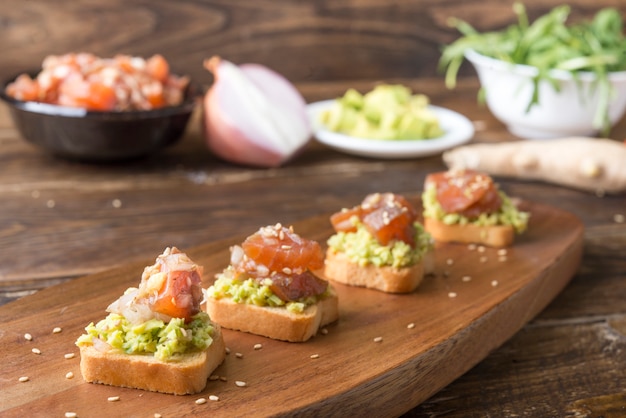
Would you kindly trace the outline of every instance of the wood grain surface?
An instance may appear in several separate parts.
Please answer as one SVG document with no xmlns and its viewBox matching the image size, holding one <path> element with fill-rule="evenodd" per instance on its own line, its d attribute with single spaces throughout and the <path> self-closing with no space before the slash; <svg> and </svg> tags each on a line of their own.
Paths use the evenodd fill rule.
<svg viewBox="0 0 626 418">
<path fill-rule="evenodd" d="M 202 393 L 191 396 L 173 396 L 85 383 L 79 375 L 78 358 L 66 359 L 63 354 L 77 352 L 74 342 L 88 322 L 102 319 L 106 306 L 120 295 L 126 287 L 137 285 L 143 265 L 135 264 L 85 277 L 43 291 L 0 309 L 1 334 L 0 351 L 6 353 L 0 390 L 3 397 L 2 416 L 59 416 L 71 410 L 81 416 L 93 416 L 106 406 L 109 414 L 123 416 L 160 414 L 177 416 L 210 412 L 212 416 L 270 416 L 274 415 L 337 416 L 372 414 L 376 416 L 397 416 L 420 403 L 465 372 L 508 339 L 547 305 L 565 286 L 578 269 L 582 253 L 583 225 L 573 214 L 554 208 L 532 203 L 526 206 L 532 215 L 528 233 L 520 237 L 503 259 L 496 249 L 485 248 L 471 249 L 461 244 L 439 244 L 435 250 L 435 273 L 427 278 L 415 293 L 400 295 L 334 284 L 340 300 L 340 320 L 326 327 L 327 335 L 319 334 L 307 343 L 288 343 L 224 329 L 224 338 L 231 353 L 214 374 L 227 379 L 211 381 Z M 238 239 L 189 249 L 188 254 L 205 268 L 204 285 L 208 286 L 229 261 L 229 246 L 242 240 Z M 295 224 L 295 229 L 305 236 L 324 242 L 332 232 L 327 214 Z M 195 399 L 217 395 L 220 400 L 197 406 Z M 120 401 L 112 405 L 107 399 L 119 395 Z M 236 386 L 235 381 L 245 381 L 246 387 Z M 32 342 L 24 338 L 25 332 L 33 336 Z M 68 372 L 74 372 L 72 380 L 65 377 Z M 27 382 L 19 381 L 22 376 L 29 377 Z M 63 331 L 52 333 L 57 326 Z"/>
<path fill-rule="evenodd" d="M 35 292 L 34 304 L 53 315 L 40 319 L 45 325 L 63 309 L 39 290 L 132 263 L 139 267 L 168 245 L 190 248 L 244 234 L 266 223 L 290 223 L 361 201 L 366 193 L 388 191 L 406 194 L 420 193 L 425 174 L 444 168 L 440 156 L 389 162 L 340 154 L 313 142 L 295 159 L 279 169 L 262 170 L 225 164 L 207 151 L 199 131 L 198 114 L 182 142 L 153 157 L 121 165 L 94 166 L 53 159 L 23 141 L 14 128 L 5 106 L 0 104 L 0 303 L 19 316 L 19 299 Z M 1 79 L 38 66 L 45 55 L 83 50 L 106 56 L 121 52 L 147 56 L 159 52 L 170 60 L 175 71 L 189 74 L 206 87 L 213 81 L 200 65 L 203 58 L 217 53 L 237 63 L 257 62 L 269 65 L 294 81 L 309 102 L 336 97 L 350 87 L 365 91 L 379 81 L 400 82 L 430 96 L 432 103 L 465 114 L 477 127 L 473 143 L 517 140 L 484 107 L 477 104 L 478 84 L 471 66 L 464 64 L 458 88 L 447 90 L 436 68 L 441 44 L 454 40 L 459 35 L 445 24 L 449 16 L 464 18 L 483 31 L 501 27 L 513 21 L 512 0 L 465 1 L 461 0 L 368 1 L 281 0 L 265 1 L 228 0 L 134 1 L 7 0 L 0 2 Z M 407 418 L 526 417 L 624 417 L 626 393 L 626 258 L 626 201 L 624 196 L 598 196 L 549 184 L 498 178 L 498 182 L 510 195 L 571 212 L 582 220 L 585 227 L 582 265 L 568 286 L 534 319 L 474 367 L 403 416 Z M 573 19 L 590 16 L 603 6 L 614 6 L 626 13 L 619 0 L 570 0 Z M 563 2 L 552 0 L 526 0 L 529 13 L 534 17 Z M 625 119 L 612 130 L 613 139 L 626 139 Z M 94 293 L 114 278 L 100 276 L 104 279 L 88 286 Z M 102 412 L 119 406 L 98 400 Z M 71 405 L 70 395 L 55 399 L 62 406 Z M 54 341 L 46 329 L 39 342 Z M 78 331 L 85 319 L 76 318 L 72 326 Z M 0 381 L 9 381 L 2 363 Z M 46 369 L 46 357 L 33 357 Z M 5 404 L 5 393 L 0 391 L 0 406 Z"/>
<path fill-rule="evenodd" d="M 237 63 L 252 62 L 268 65 L 295 82 L 342 80 L 375 80 L 391 78 L 431 77 L 436 75 L 441 46 L 459 37 L 459 33 L 447 25 L 450 17 L 465 19 L 481 31 L 501 29 L 515 21 L 511 0 L 463 1 L 416 0 L 412 1 L 332 0 L 201 0 L 197 1 L 139 0 L 76 1 L 66 0 L 5 0 L 0 5 L 0 36 L 3 59 L 0 74 L 2 80 L 28 68 L 38 68 L 46 55 L 82 51 L 92 52 L 104 56 L 125 53 L 144 56 L 161 53 L 172 62 L 175 70 L 189 75 L 199 83 L 210 83 L 211 77 L 202 67 L 202 60 L 216 54 Z M 569 1 L 572 6 L 571 20 L 591 17 L 600 7 L 620 5 L 615 0 Z M 531 20 L 563 2 L 553 0 L 526 0 L 526 4 Z M 473 72 L 467 64 L 462 72 L 468 74 Z"/>
</svg>

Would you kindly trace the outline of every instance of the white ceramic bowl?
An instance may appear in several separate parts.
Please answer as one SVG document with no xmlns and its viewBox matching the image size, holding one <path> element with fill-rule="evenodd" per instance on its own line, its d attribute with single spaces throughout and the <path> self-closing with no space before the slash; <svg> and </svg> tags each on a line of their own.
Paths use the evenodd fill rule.
<svg viewBox="0 0 626 418">
<path fill-rule="evenodd" d="M 464 56 L 475 66 L 482 87 L 485 91 L 487 106 L 494 116 L 506 125 L 510 132 L 519 137 L 530 139 L 540 139 L 573 136 L 594 136 L 600 131 L 592 125 L 598 106 L 598 93 L 596 79 L 593 73 L 581 73 L 577 80 L 567 71 L 552 70 L 550 74 L 559 87 L 558 91 L 549 83 L 542 79 L 539 85 L 539 103 L 534 105 L 527 111 L 533 92 L 533 79 L 538 73 L 538 69 L 532 66 L 513 64 L 482 55 L 470 49 Z M 609 118 L 612 126 L 620 120 L 626 110 L 626 71 L 608 74 L 613 87 L 613 95 L 609 104 Z"/>
</svg>

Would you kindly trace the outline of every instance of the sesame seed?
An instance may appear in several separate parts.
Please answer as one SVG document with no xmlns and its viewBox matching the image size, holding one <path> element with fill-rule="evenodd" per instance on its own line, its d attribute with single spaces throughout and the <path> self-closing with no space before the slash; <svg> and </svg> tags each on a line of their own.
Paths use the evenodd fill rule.
<svg viewBox="0 0 626 418">
<path fill-rule="evenodd" d="M 293 272 L 292 271 L 290 268 L 286 267 L 285 266 L 282 270 L 285 274 L 289 275 Z"/>
<path fill-rule="evenodd" d="M 262 344 L 258 343 L 254 345 L 253 349 L 255 350 L 259 350 L 263 348 Z"/>
<path fill-rule="evenodd" d="M 195 400 L 195 403 L 198 405 L 204 404 L 208 401 L 207 400 L 206 398 L 199 398 Z"/>
<path fill-rule="evenodd" d="M 162 418 L 162 415 L 158 413 L 155 413 L 154 416 L 154 418 Z"/>
<path fill-rule="evenodd" d="M 468 282 L 471 281 L 471 276 L 466 276 L 468 275 L 464 276 L 463 276 L 461 280 L 464 282 Z"/>
<path fill-rule="evenodd" d="M 624 223 L 626 220 L 626 219 L 625 215 L 621 214 L 615 214 L 614 217 L 614 222 L 617 223 Z"/>
<path fill-rule="evenodd" d="M 229 347 L 226 347 L 225 349 L 225 353 L 228 354 L 230 354 L 231 351 Z"/>
<path fill-rule="evenodd" d="M 492 286 L 495 287 L 498 285 L 498 281 L 497 280 L 493 280 L 491 283 Z"/>
<path fill-rule="evenodd" d="M 27 382 L 29 381 L 29 377 L 25 376 L 23 376 L 19 378 L 18 381 L 21 382 Z"/>
<path fill-rule="evenodd" d="M 74 377 L 74 373 L 70 371 L 71 372 L 66 373 L 65 378 L 68 379 L 72 379 Z"/>
<path fill-rule="evenodd" d="M 488 257 L 484 256 L 480 257 L 480 262 L 483 263 L 487 262 L 488 261 Z"/>
<path fill-rule="evenodd" d="M 78 416 L 77 413 L 73 412 L 66 412 L 65 414 L 65 418 L 76 418 Z"/>
<path fill-rule="evenodd" d="M 236 352 L 235 355 L 237 358 L 243 358 L 243 354 L 239 352 Z"/>
<path fill-rule="evenodd" d="M 320 331 L 321 334 L 323 335 L 327 335 L 328 333 L 328 329 L 324 328 L 323 327 Z"/>
<path fill-rule="evenodd" d="M 210 395 L 209 398 L 209 400 L 214 401 L 219 401 L 219 397 L 215 395 Z"/>
<path fill-rule="evenodd" d="M 56 334 L 56 333 L 60 333 L 62 332 L 62 328 L 60 327 L 56 327 L 51 331 Z"/>
<path fill-rule="evenodd" d="M 115 208 L 120 208 L 122 205 L 122 203 L 120 199 L 114 199 L 112 202 L 112 206 Z"/>
<path fill-rule="evenodd" d="M 503 248 L 504 249 L 499 249 L 497 252 L 497 253 L 499 256 L 503 256 L 507 255 L 507 249 Z"/>
<path fill-rule="evenodd" d="M 31 352 L 38 355 L 41 354 L 41 350 L 37 348 L 34 348 L 30 351 L 33 351 Z"/>
<path fill-rule="evenodd" d="M 29 333 L 25 333 L 24 336 L 25 339 L 29 341 L 32 341 L 33 339 L 32 335 Z"/>
<path fill-rule="evenodd" d="M 498 261 L 503 262 L 507 261 L 507 257 L 505 256 L 499 256 Z"/>
<path fill-rule="evenodd" d="M 219 380 L 225 382 L 228 380 L 227 377 L 223 376 L 220 376 Z"/>
<path fill-rule="evenodd" d="M 211 375 L 209 378 L 210 381 L 215 381 L 219 379 L 219 375 Z"/>
<path fill-rule="evenodd" d="M 457 295 L 457 293 L 455 292 L 449 292 L 448 295 L 449 298 L 455 298 Z"/>
<path fill-rule="evenodd" d="M 448 265 L 452 265 L 454 262 L 454 260 L 450 258 L 446 260 L 446 264 Z"/>
<path fill-rule="evenodd" d="M 472 251 L 476 249 L 477 248 L 476 244 L 469 244 L 468 246 L 468 250 Z"/>
<path fill-rule="evenodd" d="M 235 381 L 235 385 L 239 387 L 243 387 L 247 386 L 246 382 L 242 381 Z"/>
<path fill-rule="evenodd" d="M 483 253 L 481 252 L 485 252 L 486 248 L 485 247 L 481 245 L 482 246 L 478 246 L 477 249 L 477 251 Z"/>
<path fill-rule="evenodd" d="M 46 206 L 49 208 L 54 208 L 56 204 L 54 200 L 51 199 L 46 202 Z"/>
<path fill-rule="evenodd" d="M 413 323 L 409 323 L 407 326 L 408 329 L 412 329 L 415 328 L 415 324 Z"/>
<path fill-rule="evenodd" d="M 112 402 L 116 402 L 120 400 L 120 397 L 118 396 L 112 396 L 107 398 L 107 401 Z"/>
<path fill-rule="evenodd" d="M 373 341 L 379 343 L 377 342 L 382 342 L 383 338 L 379 336 L 380 337 L 375 337 L 373 340 Z"/>
<path fill-rule="evenodd" d="M 36 190 L 33 190 L 31 193 L 31 197 L 36 199 L 40 197 L 40 191 Z"/>
<path fill-rule="evenodd" d="M 319 354 L 313 354 L 309 357 L 312 359 L 317 359 L 319 358 Z"/>
<path fill-rule="evenodd" d="M 64 355 L 64 358 L 67 359 L 71 359 L 75 357 L 75 353 L 68 353 Z"/>
</svg>

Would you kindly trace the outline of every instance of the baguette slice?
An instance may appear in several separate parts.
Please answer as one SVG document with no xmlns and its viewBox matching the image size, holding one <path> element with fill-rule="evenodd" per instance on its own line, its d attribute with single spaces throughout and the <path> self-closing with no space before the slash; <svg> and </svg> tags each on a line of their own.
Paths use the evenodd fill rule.
<svg viewBox="0 0 626 418">
<path fill-rule="evenodd" d="M 370 288 L 390 293 L 409 293 L 416 289 L 422 281 L 425 274 L 430 273 L 433 267 L 431 254 L 426 254 L 420 263 L 407 267 L 398 268 L 387 266 L 378 267 L 374 265 L 370 265 L 362 266 L 349 260 L 349 259 L 344 253 L 328 248 L 326 253 L 326 257 L 324 271 L 324 276 L 329 279 L 334 281 L 353 286 L 357 286 Z"/>
<path fill-rule="evenodd" d="M 115 386 L 133 388 L 178 395 L 193 394 L 202 391 L 206 386 L 208 377 L 223 361 L 225 357 L 225 345 L 219 326 L 214 325 L 213 341 L 205 351 L 194 352 L 180 356 L 180 360 L 166 362 L 158 360 L 151 355 L 132 355 L 115 351 L 101 352 L 93 346 L 80 346 L 80 352 L 81 358 L 80 369 L 85 381 Z"/>
<path fill-rule="evenodd" d="M 497 248 L 510 246 L 514 240 L 515 234 L 514 227 L 507 225 L 479 226 L 470 224 L 462 225 L 456 224 L 448 225 L 438 220 L 430 218 L 424 218 L 424 229 L 430 233 L 435 240 L 441 242 L 475 243 Z"/>
<path fill-rule="evenodd" d="M 303 342 L 315 335 L 318 329 L 337 320 L 339 315 L 338 304 L 338 298 L 331 287 L 331 294 L 321 299 L 314 305 L 309 306 L 301 313 L 290 312 L 285 307 L 269 307 L 235 302 L 230 298 L 208 298 L 206 305 L 206 310 L 211 318 L 222 327 L 268 337 L 274 339 L 292 342 Z"/>
</svg>

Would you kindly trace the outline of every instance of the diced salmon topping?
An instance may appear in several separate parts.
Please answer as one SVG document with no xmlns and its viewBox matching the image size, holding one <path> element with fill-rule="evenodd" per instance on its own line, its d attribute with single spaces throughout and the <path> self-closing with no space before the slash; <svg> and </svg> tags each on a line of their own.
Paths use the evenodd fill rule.
<svg viewBox="0 0 626 418">
<path fill-rule="evenodd" d="M 158 258 L 154 266 L 147 268 L 144 274 L 144 282 L 148 280 L 153 274 L 164 273 L 165 277 L 158 292 L 148 295 L 148 302 L 153 311 L 175 318 L 183 318 L 187 321 L 191 320 L 191 317 L 200 312 L 200 307 L 203 297 L 201 283 L 202 268 L 196 265 L 183 253 L 174 247 Z"/>
<path fill-rule="evenodd" d="M 277 295 L 282 301 L 296 301 L 306 297 L 320 295 L 324 293 L 328 286 L 328 282 L 317 277 L 311 271 L 307 270 L 301 273 L 288 274 L 277 272 L 270 276 L 272 283 L 270 287 L 273 293 Z"/>
<path fill-rule="evenodd" d="M 436 188 L 437 199 L 443 210 L 447 213 L 451 213 L 458 214 L 470 218 L 475 218 L 484 213 L 492 213 L 496 212 L 501 208 L 502 202 L 497 188 L 490 176 L 471 170 L 451 170 L 444 172 L 433 173 L 426 177 L 426 184 L 434 184 Z"/>
<path fill-rule="evenodd" d="M 283 301 L 295 301 L 305 297 L 321 295 L 328 287 L 328 282 L 317 277 L 311 270 L 318 270 L 324 266 L 324 255 L 318 242 L 301 237 L 290 228 L 278 224 L 274 226 L 266 226 L 247 238 L 241 245 L 231 248 L 231 264 L 237 273 L 242 273 L 261 282 L 271 281 L 271 290 Z"/>
<path fill-rule="evenodd" d="M 44 59 L 41 72 L 33 79 L 28 74 L 22 74 L 6 87 L 6 94 L 18 100 L 33 101 L 82 108 L 92 111 L 112 111 L 147 110 L 180 104 L 184 97 L 184 93 L 189 83 L 188 77 L 180 77 L 170 73 L 169 65 L 165 58 L 158 54 L 146 59 L 124 55 L 118 55 L 112 58 L 100 58 L 90 53 L 71 53 L 58 56 L 51 55 Z"/>
<path fill-rule="evenodd" d="M 415 229 L 414 224 L 417 219 L 417 212 L 407 199 L 400 195 L 389 193 L 375 193 L 367 196 L 360 205 L 350 209 L 345 209 L 332 215 L 331 222 L 336 232 L 354 232 L 356 227 L 352 220 L 355 217 L 362 222 L 372 236 L 374 236 L 381 245 L 387 245 L 395 240 L 402 241 L 412 246 L 415 246 Z"/>
<path fill-rule="evenodd" d="M 324 255 L 318 242 L 301 237 L 290 229 L 279 224 L 262 228 L 256 233 L 250 236 L 243 242 L 242 247 L 245 255 L 256 263 L 265 266 L 270 272 L 288 269 L 292 271 L 302 271 L 307 269 L 316 270 L 323 267 Z"/>
</svg>

